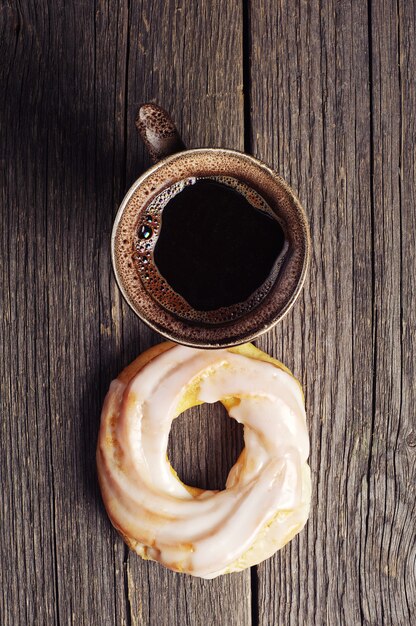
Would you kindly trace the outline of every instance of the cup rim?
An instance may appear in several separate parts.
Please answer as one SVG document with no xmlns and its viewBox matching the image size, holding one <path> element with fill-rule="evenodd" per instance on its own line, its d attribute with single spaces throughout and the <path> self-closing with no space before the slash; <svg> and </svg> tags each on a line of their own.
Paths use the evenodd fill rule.
<svg viewBox="0 0 416 626">
<path fill-rule="evenodd" d="M 150 328 L 166 339 L 192 348 L 215 349 L 228 348 L 252 341 L 269 331 L 285 317 L 296 301 L 303 288 L 310 261 L 311 241 L 309 224 L 306 213 L 299 199 L 288 183 L 274 170 L 263 161 L 253 156 L 239 150 L 217 147 L 187 149 L 168 156 L 158 161 L 152 165 L 136 179 L 126 193 L 119 207 L 114 220 L 111 237 L 111 260 L 114 277 L 124 299 L 133 312 Z M 302 269 L 296 287 L 285 305 L 274 319 L 257 330 L 246 334 L 242 333 L 243 337 L 236 340 L 213 342 L 180 340 L 175 334 L 160 328 L 157 324 L 143 316 L 134 305 L 124 287 L 119 277 L 116 264 L 115 251 L 115 243 L 118 226 L 125 209 L 137 189 L 155 172 L 176 159 L 182 155 L 186 155 L 206 153 L 217 153 L 219 152 L 244 158 L 253 164 L 259 166 L 274 178 L 278 177 L 279 183 L 292 198 L 296 205 L 301 215 L 303 225 L 304 243 L 304 255 Z"/>
</svg>

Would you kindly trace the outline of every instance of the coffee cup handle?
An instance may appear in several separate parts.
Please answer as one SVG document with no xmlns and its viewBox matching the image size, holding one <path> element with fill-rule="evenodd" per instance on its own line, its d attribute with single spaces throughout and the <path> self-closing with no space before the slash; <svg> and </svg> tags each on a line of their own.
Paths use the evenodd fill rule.
<svg viewBox="0 0 416 626">
<path fill-rule="evenodd" d="M 139 107 L 136 119 L 136 127 L 148 151 L 151 158 L 155 163 L 167 156 L 186 149 L 173 121 L 169 115 L 164 109 L 157 105 L 152 103 L 146 103 Z"/>
</svg>

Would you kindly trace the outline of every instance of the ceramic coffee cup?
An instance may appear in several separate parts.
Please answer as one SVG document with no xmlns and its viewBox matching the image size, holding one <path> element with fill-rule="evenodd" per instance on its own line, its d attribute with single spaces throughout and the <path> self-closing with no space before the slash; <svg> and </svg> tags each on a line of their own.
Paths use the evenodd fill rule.
<svg viewBox="0 0 416 626">
<path fill-rule="evenodd" d="M 250 341 L 272 328 L 292 307 L 303 286 L 310 254 L 310 237 L 306 215 L 294 192 L 279 175 L 259 160 L 241 152 L 219 148 L 186 149 L 169 115 L 155 104 L 145 104 L 139 110 L 136 123 L 139 132 L 154 162 L 153 166 L 138 178 L 127 193 L 121 204 L 114 223 L 111 243 L 112 261 L 116 279 L 126 301 L 143 321 L 166 338 L 185 345 L 204 348 L 228 347 Z M 269 214 L 278 222 L 284 234 L 284 244 L 269 274 L 259 287 L 242 302 L 207 310 L 199 310 L 175 290 L 156 265 L 154 253 L 163 224 L 163 210 L 174 196 L 181 193 L 186 186 L 203 179 L 218 181 L 242 192 L 256 208 Z M 198 270 L 198 257 L 189 267 L 189 275 L 194 280 Z M 177 254 L 182 254 L 180 241 L 177 246 Z M 187 236 L 185 227 L 183 237 Z"/>
</svg>

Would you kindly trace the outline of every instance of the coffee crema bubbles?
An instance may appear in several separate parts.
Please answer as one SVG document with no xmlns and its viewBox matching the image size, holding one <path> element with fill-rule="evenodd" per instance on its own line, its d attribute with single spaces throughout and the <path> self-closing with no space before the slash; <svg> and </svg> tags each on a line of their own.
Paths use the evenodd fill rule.
<svg viewBox="0 0 416 626">
<path fill-rule="evenodd" d="M 242 181 L 230 176 L 198 176 L 181 179 L 159 193 L 140 214 L 133 239 L 132 270 L 136 272 L 148 294 L 165 309 L 176 316 L 192 323 L 222 324 L 233 321 L 252 311 L 263 301 L 276 281 L 288 249 L 288 245 L 283 228 L 276 215 L 261 195 Z"/>
</svg>

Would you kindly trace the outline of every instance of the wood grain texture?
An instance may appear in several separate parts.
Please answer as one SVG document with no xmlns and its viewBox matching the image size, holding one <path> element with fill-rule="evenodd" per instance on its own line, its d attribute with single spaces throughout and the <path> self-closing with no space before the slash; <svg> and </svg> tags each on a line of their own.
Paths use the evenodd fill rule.
<svg viewBox="0 0 416 626">
<path fill-rule="evenodd" d="M 400 585 L 393 591 L 406 599 L 400 605 L 402 613 L 406 618 L 408 612 L 411 622 L 415 615 L 416 582 L 414 574 L 406 577 L 408 572 L 415 569 L 416 558 L 415 507 L 416 423 L 415 409 L 416 403 L 415 381 L 416 329 L 416 293 L 415 282 L 416 248 L 416 159 L 415 155 L 416 137 L 416 2 L 403 2 L 399 5 L 398 18 L 398 45 L 401 123 L 400 142 L 400 169 L 401 263 L 401 282 L 400 286 L 401 302 L 400 310 L 401 332 L 401 394 L 400 417 L 403 421 L 396 425 L 398 434 L 394 462 L 400 454 L 400 470 L 395 469 L 395 484 L 400 492 L 400 509 L 395 513 L 394 524 L 395 531 L 388 559 L 399 564 L 399 569 L 393 570 Z M 401 532 L 395 532 L 398 524 Z M 402 544 L 406 546 L 402 551 Z"/>
<path fill-rule="evenodd" d="M 0 113 L 1 259 L 1 430 L 0 623 L 5 626 L 36 625 L 234 625 L 238 626 L 409 625 L 416 619 L 415 532 L 416 424 L 415 420 L 416 120 L 416 1 L 410 0 L 360 2 L 335 0 L 254 1 L 118 0 L 114 2 L 6 0 L 0 3 Z M 244 148 L 273 165 L 294 187 L 309 214 L 314 250 L 305 290 L 288 317 L 257 344 L 289 365 L 305 386 L 310 430 L 313 495 L 311 518 L 304 532 L 270 561 L 249 572 L 206 581 L 175 574 L 131 554 L 108 522 L 97 488 L 95 450 L 101 404 L 111 379 L 140 352 L 161 339 L 140 323 L 122 300 L 111 273 L 109 247 L 112 222 L 124 193 L 149 162 L 133 126 L 137 106 L 150 99 L 170 110 L 187 145 Z M 220 487 L 242 444 L 241 430 L 216 407 L 200 407 L 180 417 L 172 428 L 169 455 L 180 476 L 192 484 Z"/>
<path fill-rule="evenodd" d="M 252 3 L 250 12 L 251 58 L 251 145 L 253 153 L 272 163 L 297 191 L 310 217 L 313 247 L 311 268 L 302 299 L 284 322 L 259 343 L 292 367 L 305 386 L 310 429 L 313 494 L 311 518 L 304 532 L 273 559 L 258 567 L 258 624 L 342 624 L 391 625 L 411 623 L 415 615 L 414 424 L 412 377 L 414 370 L 414 285 L 409 277 L 415 272 L 414 237 L 414 78 L 414 3 L 383 2 L 367 8 L 362 2 Z"/>
<path fill-rule="evenodd" d="M 128 94 L 126 99 L 128 126 L 126 171 L 127 185 L 132 183 L 148 158 L 144 153 L 133 124 L 138 104 L 142 101 L 157 101 L 170 112 L 179 129 L 185 144 L 191 147 L 214 145 L 243 148 L 244 124 L 242 89 L 242 14 L 240 2 L 212 2 L 208 0 L 196 3 L 183 1 L 133 3 L 130 10 L 129 29 L 130 46 L 127 73 Z M 211 582 L 173 573 L 152 562 L 144 563 L 129 554 L 126 564 L 126 574 L 130 591 L 129 598 L 132 614 L 138 624 L 160 625 L 181 624 L 213 626 L 220 623 L 238 626 L 251 623 L 250 576 L 248 572 L 221 578 Z M 212 481 L 219 480 L 231 464 L 241 444 L 237 427 L 230 421 L 230 440 L 221 418 L 212 422 L 213 412 L 205 407 L 192 411 L 188 419 L 176 424 L 172 434 L 172 461 L 179 473 L 191 481 L 203 480 L 208 472 Z M 228 437 L 227 445 L 217 449 L 217 458 L 210 457 L 209 440 L 204 434 L 208 420 L 212 429 Z M 131 324 L 124 324 L 123 341 L 129 358 L 137 353 L 137 332 Z M 161 340 L 158 336 L 141 328 L 139 350 Z M 196 456 L 201 460 L 201 473 L 195 471 Z"/>
<path fill-rule="evenodd" d="M 242 55 L 242 16 L 240 3 L 200 3 L 147 1 L 77 2 L 2 2 L 0 15 L 2 71 L 0 166 L 2 189 L 2 282 L 5 292 L 2 301 L 2 462 L 1 593 L 0 620 L 3 626 L 57 624 L 246 624 L 250 623 L 250 573 L 231 576 L 210 583 L 171 573 L 157 565 L 144 563 L 127 549 L 109 523 L 98 492 L 95 467 L 95 449 L 101 403 L 110 381 L 126 363 L 161 338 L 144 327 L 121 301 L 110 267 L 109 243 L 113 217 L 126 190 L 148 163 L 136 136 L 134 120 L 138 104 L 155 99 L 171 111 L 186 141 L 195 145 L 214 144 L 243 147 Z M 191 480 L 220 481 L 241 446 L 241 432 L 208 411 L 195 410 L 187 422 L 181 419 L 173 433 L 171 455 L 178 470 Z M 209 440 L 202 437 L 208 419 L 211 432 L 226 443 L 210 451 Z M 199 448 L 201 468 L 195 474 L 195 461 Z"/>
<path fill-rule="evenodd" d="M 372 445 L 369 460 L 369 495 L 367 515 L 367 532 L 364 559 L 372 565 L 364 587 L 364 614 L 369 622 L 380 624 L 408 624 L 416 619 L 416 562 L 415 527 L 416 459 L 411 434 L 415 429 L 414 390 L 415 354 L 414 349 L 415 322 L 414 311 L 414 285 L 409 285 L 409 275 L 415 275 L 415 203 L 416 181 L 415 158 L 415 51 L 416 3 L 403 1 L 396 4 L 384 1 L 371 3 L 372 66 L 373 191 L 374 281 L 373 305 L 374 315 L 374 380 Z"/>
</svg>

